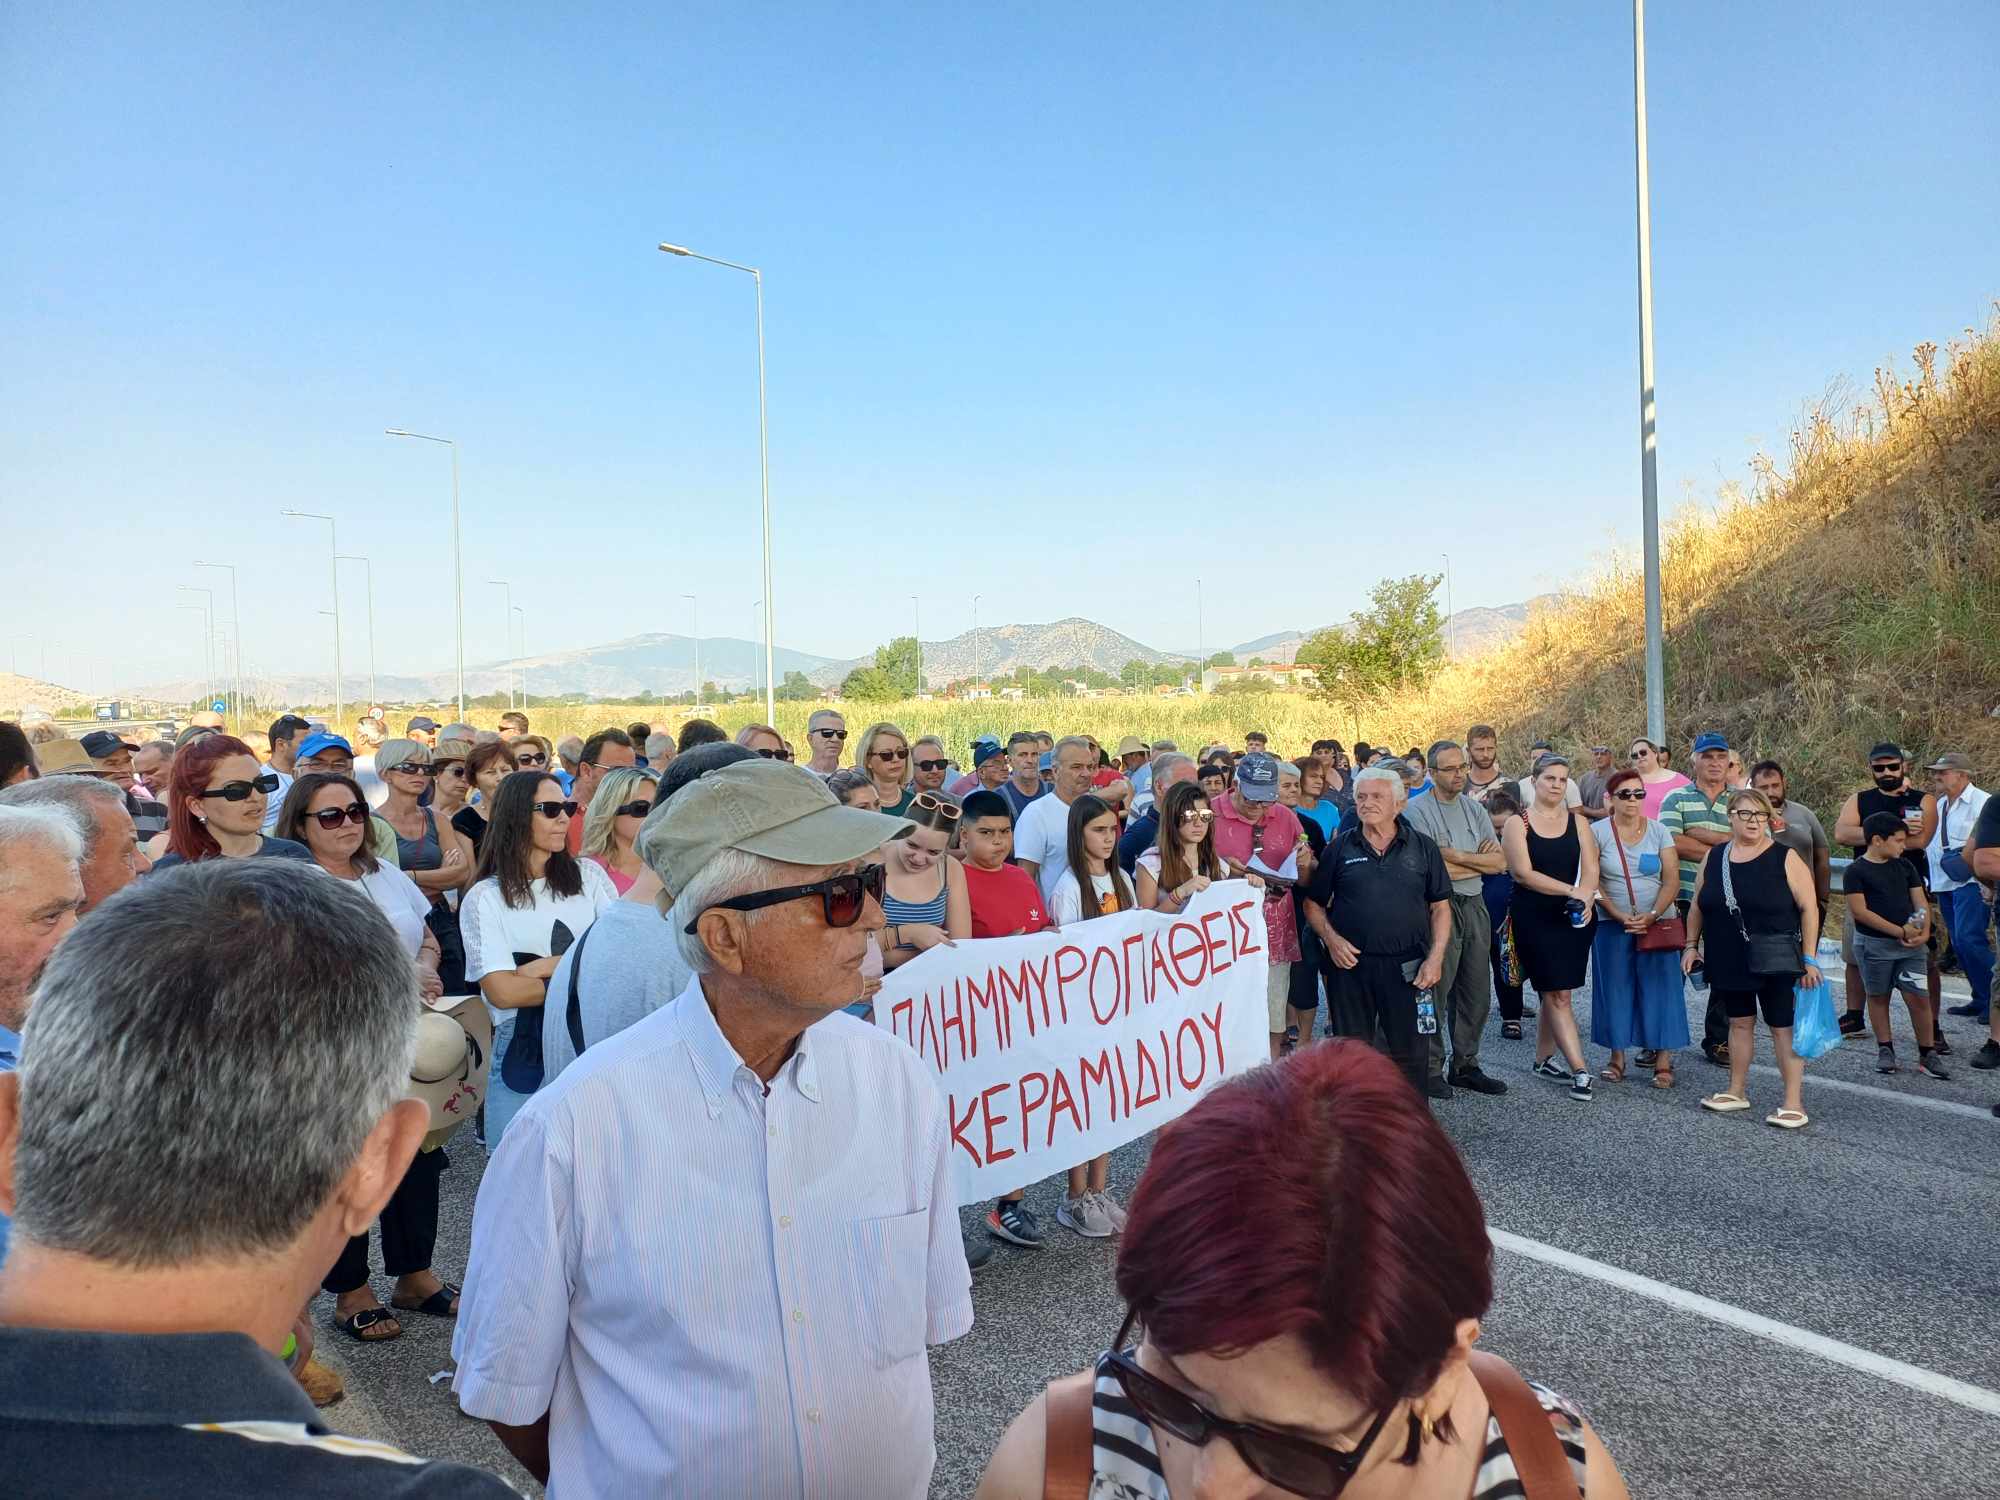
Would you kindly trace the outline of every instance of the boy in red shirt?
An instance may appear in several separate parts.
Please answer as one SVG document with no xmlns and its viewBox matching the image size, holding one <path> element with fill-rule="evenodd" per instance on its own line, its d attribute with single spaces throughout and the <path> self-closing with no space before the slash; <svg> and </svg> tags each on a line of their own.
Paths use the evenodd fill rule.
<svg viewBox="0 0 2000 1500">
<path fill-rule="evenodd" d="M 959 825 L 959 842 L 971 913 L 972 939 L 1003 937 L 1038 932 L 1050 927 L 1039 887 L 1032 875 L 1008 862 L 1013 842 L 1013 818 L 1007 799 L 995 791 L 979 790 L 965 798 Z M 1035 1214 L 1025 1206 L 1025 1187 L 997 1200 L 985 1221 L 991 1235 L 1023 1247 L 1040 1248 L 1044 1237 Z"/>
</svg>

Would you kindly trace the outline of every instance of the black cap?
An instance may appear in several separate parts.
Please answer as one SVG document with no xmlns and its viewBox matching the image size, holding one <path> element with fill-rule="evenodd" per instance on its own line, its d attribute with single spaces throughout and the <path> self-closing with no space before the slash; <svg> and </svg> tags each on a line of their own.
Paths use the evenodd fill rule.
<svg viewBox="0 0 2000 1500">
<path fill-rule="evenodd" d="M 435 720 L 427 716 L 419 716 L 410 718 L 406 727 L 406 732 L 415 731 L 436 732 L 440 727 Z"/>
<path fill-rule="evenodd" d="M 1553 750 L 1553 746 L 1550 741 L 1544 739 L 1540 739 L 1533 742 L 1530 747 L 1531 752 L 1537 750 Z"/>
<path fill-rule="evenodd" d="M 1907 759 L 1901 747 L 1894 742 L 1885 741 L 1877 744 L 1869 753 L 1869 761 L 1893 759 L 1901 762 Z"/>
<path fill-rule="evenodd" d="M 110 731 L 93 731 L 81 737 L 80 743 L 86 755 L 95 760 L 107 759 L 120 749 L 136 752 L 139 747 Z"/>
</svg>

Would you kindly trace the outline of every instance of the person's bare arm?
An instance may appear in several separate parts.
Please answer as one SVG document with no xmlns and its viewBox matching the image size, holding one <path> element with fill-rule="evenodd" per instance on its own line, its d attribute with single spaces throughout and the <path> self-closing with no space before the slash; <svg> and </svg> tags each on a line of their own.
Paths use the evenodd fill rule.
<svg viewBox="0 0 2000 1500">
<path fill-rule="evenodd" d="M 1629 1491 L 1612 1458 L 1593 1429 L 1586 1422 L 1582 1429 L 1583 1441 L 1586 1457 L 1585 1489 L 1592 1500 L 1631 1500 Z"/>
<path fill-rule="evenodd" d="M 1823 910 L 1828 906 L 1831 894 L 1831 860 L 1830 849 L 1822 845 L 1814 848 L 1812 866 L 1812 880 L 1816 896 L 1816 904 Z"/>
<path fill-rule="evenodd" d="M 1909 841 L 1912 849 L 1926 849 L 1936 833 L 1938 824 L 1938 813 L 1935 795 L 1925 793 L 1921 803 L 1921 824 L 1919 830 Z"/>
<path fill-rule="evenodd" d="M 1587 907 L 1593 903 L 1600 885 L 1599 845 L 1587 821 L 1576 821 L 1576 830 L 1580 849 L 1579 870 L 1576 888 L 1577 895 Z"/>
<path fill-rule="evenodd" d="M 1449 874 L 1455 877 L 1492 875 L 1501 873 L 1507 868 L 1505 855 L 1498 841 L 1489 838 L 1482 841 L 1480 848 L 1474 852 L 1466 852 L 1439 845 Z"/>
<path fill-rule="evenodd" d="M 1415 987 L 1420 990 L 1433 989 L 1441 979 L 1443 958 L 1453 928 L 1449 901 L 1430 902 L 1431 930 L 1431 946 L 1414 979 Z"/>
<path fill-rule="evenodd" d="M 955 940 L 971 939 L 971 927 L 968 890 L 962 866 L 956 861 L 948 861 L 945 866 L 947 893 L 946 929 L 948 936 Z"/>
<path fill-rule="evenodd" d="M 1800 909 L 1803 954 L 1807 962 L 1817 968 L 1816 958 L 1820 928 L 1820 911 L 1810 874 L 1804 862 L 1795 851 L 1788 851 L 1784 866 L 1787 882 L 1795 903 Z"/>
<path fill-rule="evenodd" d="M 483 996 L 495 1006 L 504 1009 L 531 1008 L 545 1003 L 547 982 L 559 960 L 551 957 L 536 960 L 515 970 L 490 972 L 481 978 L 478 983 Z"/>
<path fill-rule="evenodd" d="M 1046 1392 L 1038 1394 L 1008 1427 L 992 1455 L 974 1494 L 974 1500 L 1042 1500 L 1046 1465 Z"/>
<path fill-rule="evenodd" d="M 1836 842 L 1865 849 L 1866 841 L 1862 828 L 1858 805 L 1858 794 L 1854 794 L 1847 799 L 1837 817 L 1833 837 Z"/>
<path fill-rule="evenodd" d="M 546 1412 L 536 1422 L 523 1426 L 514 1426 L 491 1420 L 488 1424 L 505 1448 L 537 1481 L 545 1486 L 549 1476 L 549 1416 Z"/>
</svg>

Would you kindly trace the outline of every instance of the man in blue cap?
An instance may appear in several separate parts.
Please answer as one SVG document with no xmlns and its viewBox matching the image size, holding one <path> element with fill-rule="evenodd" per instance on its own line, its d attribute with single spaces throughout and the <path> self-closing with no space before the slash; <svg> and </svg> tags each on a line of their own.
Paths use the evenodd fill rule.
<svg viewBox="0 0 2000 1500">
<path fill-rule="evenodd" d="M 295 766 L 299 777 L 318 772 L 354 777 L 354 757 L 351 745 L 344 737 L 322 730 L 309 736 L 298 745 Z M 380 860 L 392 867 L 399 867 L 399 853 L 394 829 L 378 815 L 370 815 L 370 847 Z"/>
<path fill-rule="evenodd" d="M 997 792 L 1008 777 L 1010 769 L 1005 750 L 996 735 L 981 735 L 971 743 L 972 769 L 951 781 L 947 788 L 947 795 L 961 801 L 973 791 L 983 789 Z"/>
<path fill-rule="evenodd" d="M 1696 878 L 1712 847 L 1729 842 L 1728 779 L 1731 755 L 1726 737 L 1718 731 L 1705 731 L 1694 740 L 1694 782 L 1669 793 L 1662 804 L 1659 823 L 1673 837 L 1680 868 L 1678 909 L 1684 921 L 1693 898 Z M 1702 1049 L 1709 1062 L 1727 1067 L 1729 1021 L 1723 1006 L 1711 990 L 1707 1004 Z"/>
</svg>

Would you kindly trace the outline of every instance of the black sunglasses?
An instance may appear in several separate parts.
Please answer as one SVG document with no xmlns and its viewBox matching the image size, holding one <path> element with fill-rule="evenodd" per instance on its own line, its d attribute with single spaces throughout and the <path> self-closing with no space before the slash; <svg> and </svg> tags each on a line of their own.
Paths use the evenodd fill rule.
<svg viewBox="0 0 2000 1500">
<path fill-rule="evenodd" d="M 783 749 L 760 748 L 754 753 L 761 758 L 786 762 L 790 762 L 792 758 L 791 754 Z"/>
<path fill-rule="evenodd" d="M 910 753 L 907 747 L 870 751 L 872 757 L 887 760 L 895 760 L 899 761 L 908 759 Z"/>
<path fill-rule="evenodd" d="M 232 802 L 241 802 L 246 800 L 255 792 L 268 795 L 278 789 L 281 779 L 275 774 L 267 772 L 251 780 L 232 781 L 220 787 L 202 791 L 196 795 L 201 798 L 220 798 Z"/>
<path fill-rule="evenodd" d="M 821 898 L 826 925 L 831 928 L 849 928 L 860 918 L 865 908 L 865 898 L 871 897 L 880 905 L 884 890 L 885 866 L 873 863 L 859 870 L 812 883 L 777 888 L 724 900 L 707 909 L 726 909 L 746 912 L 817 895 Z M 696 934 L 699 916 L 683 929 L 690 935 Z"/>
<path fill-rule="evenodd" d="M 1623 790 L 1611 794 L 1616 800 L 1635 801 L 1644 801 L 1647 794 L 1641 790 Z"/>
<path fill-rule="evenodd" d="M 515 762 L 518 767 L 541 766 L 548 764 L 548 756 L 539 752 L 533 752 L 516 755 Z"/>
<path fill-rule="evenodd" d="M 359 826 L 366 826 L 370 819 L 370 811 L 364 803 L 357 802 L 341 807 L 323 809 L 311 815 L 324 831 L 336 830 L 344 821 Z"/>
<path fill-rule="evenodd" d="M 621 816 L 646 817 L 650 812 L 653 805 L 650 801 L 640 801 L 636 800 L 621 805 L 615 809 L 615 816 Z"/>
<path fill-rule="evenodd" d="M 574 818 L 579 810 L 579 805 L 573 801 L 537 801 L 530 804 L 533 811 L 545 817 L 553 819 L 559 816 Z"/>
<path fill-rule="evenodd" d="M 815 735 L 844 742 L 848 737 L 848 731 L 844 729 L 836 729 L 820 728 L 812 731 Z"/>
<path fill-rule="evenodd" d="M 1891 773 L 1900 772 L 1903 768 L 1901 762 L 1883 762 L 1871 764 L 1870 769 L 1872 773 Z"/>
<path fill-rule="evenodd" d="M 434 777 L 440 769 L 434 764 L 405 762 L 388 768 L 388 773 L 405 773 L 427 778 Z"/>
<path fill-rule="evenodd" d="M 1267 1483 L 1310 1500 L 1333 1500 L 1344 1492 L 1390 1415 L 1387 1407 L 1378 1413 L 1354 1449 L 1345 1451 L 1251 1424 L 1237 1423 L 1216 1415 L 1184 1392 L 1143 1370 L 1132 1351 L 1109 1353 L 1107 1360 L 1137 1415 L 1194 1447 L 1203 1447 L 1217 1437 L 1227 1438 L 1249 1468 Z"/>
<path fill-rule="evenodd" d="M 949 765 L 948 759 L 934 759 L 920 760 L 915 763 L 918 769 L 928 772 L 934 772 L 943 770 Z"/>
</svg>

